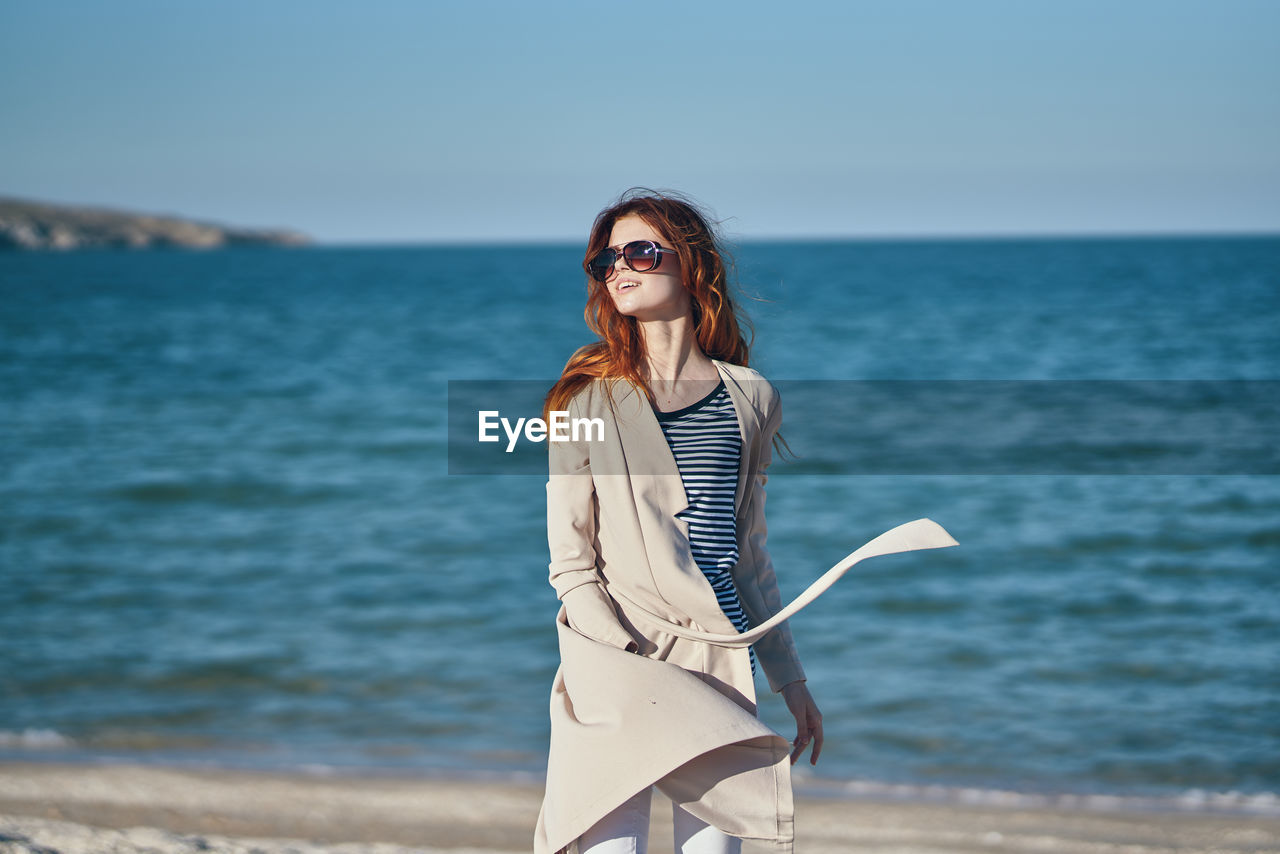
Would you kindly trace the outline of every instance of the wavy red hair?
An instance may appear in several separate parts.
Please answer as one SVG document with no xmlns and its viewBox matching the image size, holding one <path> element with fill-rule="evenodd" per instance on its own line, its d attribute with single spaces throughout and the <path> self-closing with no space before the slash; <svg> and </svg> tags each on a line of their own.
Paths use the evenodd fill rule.
<svg viewBox="0 0 1280 854">
<path fill-rule="evenodd" d="M 606 246 L 616 221 L 635 215 L 652 227 L 679 254 L 683 285 L 690 292 L 696 343 L 711 358 L 744 366 L 748 365 L 750 342 L 742 328 L 751 329 L 749 320 L 739 311 L 729 293 L 729 258 L 709 218 L 688 198 L 673 192 L 633 188 L 596 216 L 583 260 L 584 273 L 590 260 Z M 640 373 L 646 352 L 636 319 L 618 312 L 605 284 L 596 281 L 587 273 L 588 297 L 583 317 L 600 339 L 575 351 L 544 402 L 544 420 L 552 410 L 566 410 L 573 396 L 595 378 L 625 379 L 644 391 L 652 402 L 654 396 Z"/>
</svg>

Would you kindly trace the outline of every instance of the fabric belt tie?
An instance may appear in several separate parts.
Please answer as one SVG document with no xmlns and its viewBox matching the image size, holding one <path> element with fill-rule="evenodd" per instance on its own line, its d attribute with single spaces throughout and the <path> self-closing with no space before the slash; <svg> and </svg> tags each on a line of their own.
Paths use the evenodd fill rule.
<svg viewBox="0 0 1280 854">
<path fill-rule="evenodd" d="M 672 622 L 654 613 L 621 592 L 617 586 L 610 585 L 608 593 L 634 608 L 649 622 L 662 631 L 675 636 L 728 648 L 742 648 L 750 645 L 815 600 L 856 564 L 868 558 L 904 552 L 958 546 L 957 541 L 940 525 L 928 518 L 921 518 L 892 528 L 864 544 L 828 570 L 803 592 L 767 621 L 743 633 L 723 634 L 689 628 Z"/>
</svg>

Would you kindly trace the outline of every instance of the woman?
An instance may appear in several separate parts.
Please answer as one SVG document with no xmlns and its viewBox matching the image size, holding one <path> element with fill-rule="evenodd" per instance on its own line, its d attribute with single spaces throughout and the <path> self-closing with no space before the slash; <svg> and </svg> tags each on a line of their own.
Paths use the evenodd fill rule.
<svg viewBox="0 0 1280 854">
<path fill-rule="evenodd" d="M 748 365 L 748 350 L 730 294 L 723 254 L 707 218 L 691 203 L 671 194 L 632 191 L 596 218 L 585 255 L 590 288 L 585 318 L 601 339 L 575 353 L 547 398 L 546 412 L 568 411 L 573 419 L 599 419 L 604 431 L 549 445 L 548 520 L 551 582 L 563 604 L 557 621 L 563 660 L 553 688 L 551 755 L 535 850 L 554 853 L 576 842 L 582 854 L 644 851 L 651 791 L 654 784 L 673 800 L 677 852 L 740 851 L 741 838 L 764 839 L 790 851 L 792 812 L 789 769 L 811 742 L 814 765 L 822 748 L 822 723 L 785 621 L 747 648 L 692 639 L 699 632 L 726 638 L 765 622 L 781 609 L 781 599 L 765 543 L 764 484 L 781 413 L 777 391 Z M 781 693 L 797 724 L 791 745 L 757 721 L 753 675 L 757 659 L 773 691 Z"/>
</svg>

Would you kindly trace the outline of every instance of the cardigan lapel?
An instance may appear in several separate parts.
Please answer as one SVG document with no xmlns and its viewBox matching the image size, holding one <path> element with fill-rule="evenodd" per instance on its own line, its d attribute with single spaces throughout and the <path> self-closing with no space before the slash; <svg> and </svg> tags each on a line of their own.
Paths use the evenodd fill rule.
<svg viewBox="0 0 1280 854">
<path fill-rule="evenodd" d="M 640 539 L 658 597 L 669 603 L 682 603 L 681 609 L 701 625 L 712 625 L 721 611 L 710 584 L 694 561 L 690 550 L 688 521 L 678 516 L 689 505 L 677 464 L 646 395 L 623 379 L 611 384 L 611 393 L 615 416 L 613 420 L 622 444 L 630 492 L 636 507 Z"/>
<path fill-rule="evenodd" d="M 755 439 L 761 428 L 761 417 L 753 401 L 757 395 L 748 394 L 735 374 L 737 366 L 717 360 L 713 360 L 722 377 L 736 412 L 742 444 L 735 497 L 735 517 L 740 510 L 746 491 L 746 486 L 755 449 Z"/>
<path fill-rule="evenodd" d="M 688 501 L 678 466 L 647 396 L 623 379 L 613 383 L 611 392 L 620 436 L 627 461 L 639 461 L 639 472 L 634 462 L 628 464 L 630 474 L 654 475 L 654 485 L 659 500 L 667 515 L 674 517 L 688 508 Z M 754 440 L 761 427 L 761 418 L 749 389 L 744 388 L 734 365 L 713 359 L 734 406 L 742 445 L 735 497 L 735 515 L 741 508 L 754 452 Z M 687 536 L 687 523 L 680 519 L 676 520 Z"/>
<path fill-rule="evenodd" d="M 674 518 L 689 506 L 678 466 L 646 395 L 623 379 L 612 383 L 611 391 L 619 434 L 630 474 L 637 484 L 651 484 L 656 491 L 656 498 L 666 514 Z M 687 523 L 681 519 L 675 519 L 682 529 L 687 537 Z"/>
</svg>

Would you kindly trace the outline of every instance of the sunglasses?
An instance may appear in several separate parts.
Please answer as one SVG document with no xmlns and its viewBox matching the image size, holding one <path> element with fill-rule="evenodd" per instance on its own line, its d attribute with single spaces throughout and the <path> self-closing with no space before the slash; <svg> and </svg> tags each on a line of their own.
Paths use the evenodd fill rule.
<svg viewBox="0 0 1280 854">
<path fill-rule="evenodd" d="M 614 247 L 603 248 L 587 265 L 587 272 L 596 282 L 605 283 L 612 277 L 617 259 L 620 255 L 632 271 L 639 272 L 647 272 L 658 268 L 663 254 L 679 254 L 674 250 L 661 247 L 651 240 L 636 240 L 623 245 L 620 252 Z"/>
</svg>

